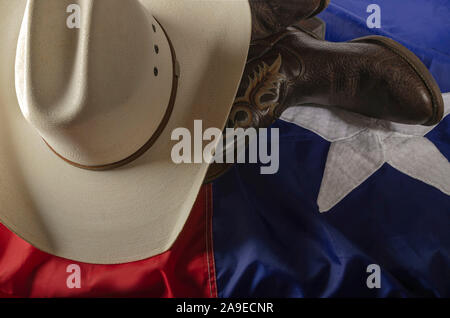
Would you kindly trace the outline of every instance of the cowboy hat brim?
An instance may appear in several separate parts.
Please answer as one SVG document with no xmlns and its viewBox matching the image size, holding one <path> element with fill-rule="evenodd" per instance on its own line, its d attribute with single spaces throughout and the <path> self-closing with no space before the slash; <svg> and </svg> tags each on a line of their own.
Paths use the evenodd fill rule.
<svg viewBox="0 0 450 318">
<path fill-rule="evenodd" d="M 35 129 L 24 119 L 19 107 L 14 84 L 14 69 L 18 35 L 27 0 L 0 0 L 0 221 L 15 233 L 36 247 L 51 254 L 82 262 L 101 264 L 123 263 L 147 258 L 167 251 L 171 246 L 184 226 L 207 171 L 209 164 L 175 164 L 170 157 L 172 148 L 171 133 L 175 128 L 184 127 L 192 131 L 195 119 L 202 119 L 204 129 L 210 127 L 223 128 L 225 124 L 241 78 L 247 55 L 251 32 L 251 17 L 248 0 L 139 0 L 154 16 L 165 30 L 174 48 L 180 70 L 177 94 L 172 114 L 166 127 L 158 139 L 148 151 L 135 161 L 118 169 L 99 172 L 89 171 L 74 167 L 63 161 L 52 152 Z"/>
</svg>

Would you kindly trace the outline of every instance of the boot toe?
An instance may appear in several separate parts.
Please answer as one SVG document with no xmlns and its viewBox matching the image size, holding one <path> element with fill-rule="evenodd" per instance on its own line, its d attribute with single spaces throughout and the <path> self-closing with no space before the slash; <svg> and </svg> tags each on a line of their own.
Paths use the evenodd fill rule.
<svg viewBox="0 0 450 318">
<path fill-rule="evenodd" d="M 427 68 L 416 55 L 399 43 L 389 38 L 378 36 L 370 36 L 357 39 L 350 42 L 358 42 L 371 43 L 377 45 L 380 49 L 384 49 L 382 62 L 382 67 L 377 68 L 383 72 L 389 87 L 393 103 L 391 111 L 396 113 L 395 117 L 400 116 L 396 121 L 412 124 L 420 124 L 429 126 L 438 124 L 442 120 L 444 109 L 444 105 L 442 95 L 439 87 L 431 74 Z"/>
<path fill-rule="evenodd" d="M 389 69 L 386 75 L 388 76 L 391 82 L 390 87 L 390 92 L 392 97 L 392 111 L 396 112 L 400 120 L 410 124 L 418 124 L 430 126 L 438 124 L 442 118 L 444 106 L 441 92 L 428 70 L 423 66 L 424 70 L 420 71 L 417 63 L 411 63 L 403 59 L 397 61 L 393 61 L 393 65 Z"/>
<path fill-rule="evenodd" d="M 430 125 L 436 124 L 436 120 L 435 109 L 433 99 L 425 85 L 422 84 L 421 87 L 415 87 L 409 91 L 404 91 L 403 94 L 400 92 L 396 92 L 397 95 L 405 95 L 403 96 L 399 96 L 399 103 L 405 106 L 402 110 L 401 116 L 402 116 L 405 123 L 413 124 Z"/>
</svg>

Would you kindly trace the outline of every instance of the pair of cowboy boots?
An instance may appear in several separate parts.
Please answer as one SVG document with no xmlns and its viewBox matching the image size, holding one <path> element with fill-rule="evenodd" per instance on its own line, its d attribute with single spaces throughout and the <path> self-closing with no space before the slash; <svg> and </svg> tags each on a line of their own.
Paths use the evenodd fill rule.
<svg viewBox="0 0 450 318">
<path fill-rule="evenodd" d="M 333 43 L 322 40 L 317 35 L 301 26 L 298 22 L 318 14 L 327 7 L 329 0 L 250 0 L 253 18 L 252 24 L 252 39 L 246 66 L 232 110 L 230 114 L 227 126 L 237 128 L 261 128 L 270 126 L 287 108 L 305 105 L 315 105 L 325 107 L 336 107 L 371 117 L 406 124 L 435 125 L 442 119 L 444 106 L 440 89 L 425 65 L 411 52 L 400 44 L 388 38 L 379 36 L 369 36 L 342 43 Z M 222 174 L 230 165 L 213 163 L 205 180 L 210 181 Z"/>
</svg>

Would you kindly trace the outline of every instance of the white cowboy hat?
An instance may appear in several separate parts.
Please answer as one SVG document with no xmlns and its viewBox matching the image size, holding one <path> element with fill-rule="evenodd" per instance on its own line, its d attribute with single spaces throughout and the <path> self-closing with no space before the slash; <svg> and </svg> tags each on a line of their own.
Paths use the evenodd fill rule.
<svg viewBox="0 0 450 318">
<path fill-rule="evenodd" d="M 82 262 L 108 264 L 140 260 L 167 251 L 183 228 L 208 168 L 208 163 L 176 165 L 171 158 L 171 132 L 178 127 L 193 129 L 195 119 L 203 119 L 203 127 L 224 127 L 243 72 L 251 35 L 251 14 L 247 0 L 0 0 L 0 221 L 31 244 L 48 253 Z M 76 25 L 77 12 L 80 25 Z"/>
</svg>

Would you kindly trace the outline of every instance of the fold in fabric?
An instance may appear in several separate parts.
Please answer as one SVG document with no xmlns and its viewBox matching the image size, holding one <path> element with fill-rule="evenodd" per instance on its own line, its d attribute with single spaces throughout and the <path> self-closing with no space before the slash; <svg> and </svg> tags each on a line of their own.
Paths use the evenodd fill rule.
<svg viewBox="0 0 450 318">
<path fill-rule="evenodd" d="M 131 263 L 115 265 L 96 265 L 79 263 L 53 256 L 38 250 L 12 233 L 0 224 L 0 297 L 181 297 L 216 297 L 216 289 L 211 234 L 211 186 L 204 186 L 201 190 L 187 223 L 184 229 L 174 245 L 169 251 L 148 259 Z M 80 288 L 68 288 L 67 281 L 76 282 L 71 276 L 74 272 L 66 272 L 71 264 L 77 265 L 81 268 Z"/>
<path fill-rule="evenodd" d="M 450 197 L 438 189 L 385 164 L 344 198 L 327 213 L 319 213 L 317 202 L 330 147 L 330 143 L 316 134 L 291 123 L 279 121 L 272 127 L 280 129 L 280 169 L 277 175 L 260 175 L 260 164 L 237 165 L 215 182 L 213 186 L 214 198 L 214 247 L 219 297 L 450 297 Z M 450 157 L 450 116 L 426 136 L 448 161 Z M 380 289 L 370 289 L 366 283 L 370 274 L 366 271 L 372 263 L 380 266 Z"/>
</svg>

